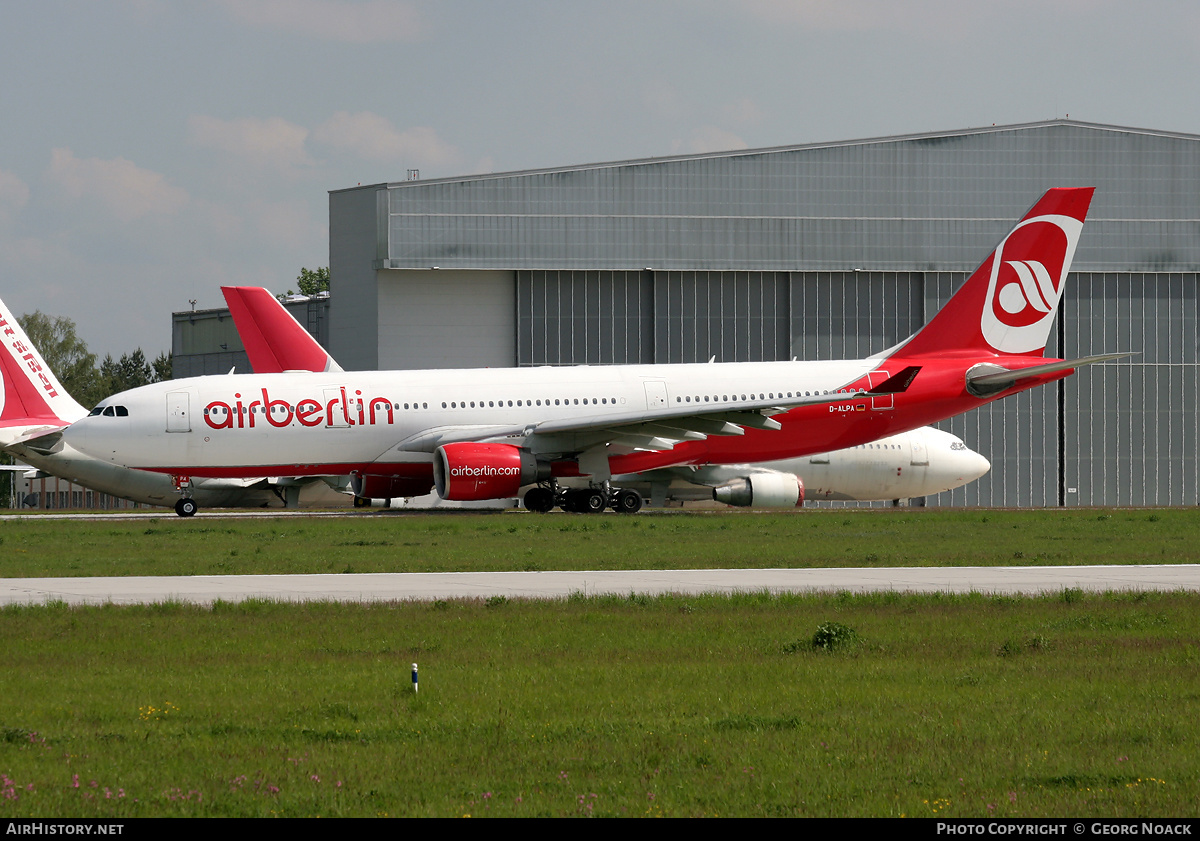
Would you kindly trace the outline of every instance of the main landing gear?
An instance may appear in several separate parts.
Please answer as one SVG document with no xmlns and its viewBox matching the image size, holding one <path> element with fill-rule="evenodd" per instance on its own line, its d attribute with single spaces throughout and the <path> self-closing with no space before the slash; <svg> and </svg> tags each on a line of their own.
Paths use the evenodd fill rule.
<svg viewBox="0 0 1200 841">
<path fill-rule="evenodd" d="M 176 491 L 181 494 L 181 498 L 175 503 L 174 508 L 177 515 L 181 517 L 193 517 L 198 509 L 198 505 L 191 496 L 192 490 L 192 483 L 189 476 L 173 476 Z"/>
<path fill-rule="evenodd" d="M 549 485 L 540 485 L 529 490 L 524 497 L 524 504 L 527 510 L 539 513 L 547 513 L 557 506 L 568 512 L 577 513 L 599 513 L 610 507 L 618 513 L 632 514 L 639 511 L 643 503 L 642 497 L 636 490 L 611 488 L 608 484 L 581 489 L 565 489 L 553 483 Z"/>
</svg>

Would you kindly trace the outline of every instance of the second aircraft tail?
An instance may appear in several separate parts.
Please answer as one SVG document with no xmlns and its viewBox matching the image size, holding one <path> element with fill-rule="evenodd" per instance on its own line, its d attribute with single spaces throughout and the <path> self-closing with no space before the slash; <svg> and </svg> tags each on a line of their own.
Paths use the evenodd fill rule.
<svg viewBox="0 0 1200 841">
<path fill-rule="evenodd" d="M 0 300 L 0 371 L 3 381 L 0 391 L 0 429 L 11 430 L 18 427 L 33 428 L 62 428 L 86 415 L 87 411 L 68 394 L 7 307 Z M 0 436 L 0 445 L 11 443 L 10 436 Z"/>
<path fill-rule="evenodd" d="M 328 353 L 266 289 L 255 287 L 222 287 L 239 335 L 250 359 L 251 366 L 255 373 L 279 373 L 285 371 L 337 372 L 342 370 Z"/>
</svg>

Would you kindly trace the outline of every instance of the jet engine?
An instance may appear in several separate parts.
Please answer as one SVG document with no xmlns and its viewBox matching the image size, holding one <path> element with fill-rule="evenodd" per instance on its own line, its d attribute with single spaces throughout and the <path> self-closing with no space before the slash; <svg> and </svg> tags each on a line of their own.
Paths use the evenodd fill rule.
<svg viewBox="0 0 1200 841">
<path fill-rule="evenodd" d="M 540 464 L 532 454 L 513 445 L 462 442 L 443 445 L 436 450 L 434 456 L 434 482 L 438 494 L 442 499 L 464 501 L 496 499 L 517 496 L 521 486 L 543 481 L 550 477 L 549 464 Z"/>
<path fill-rule="evenodd" d="M 745 477 L 735 479 L 713 489 L 713 499 L 733 506 L 778 507 L 801 507 L 804 499 L 804 487 L 800 478 L 790 473 L 772 472 L 774 473 L 755 473 Z"/>
</svg>

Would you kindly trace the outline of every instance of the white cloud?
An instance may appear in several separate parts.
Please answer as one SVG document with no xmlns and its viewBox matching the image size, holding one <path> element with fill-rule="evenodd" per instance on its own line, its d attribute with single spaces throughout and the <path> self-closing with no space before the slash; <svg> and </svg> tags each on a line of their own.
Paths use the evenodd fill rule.
<svg viewBox="0 0 1200 841">
<path fill-rule="evenodd" d="M 308 202 L 270 202 L 265 201 L 256 203 L 248 209 L 256 235 L 256 239 L 266 244 L 269 248 L 293 254 L 304 254 L 311 250 L 314 243 L 326 243 L 328 238 L 327 224 L 312 219 Z"/>
<path fill-rule="evenodd" d="M 28 202 L 30 195 L 29 187 L 18 176 L 0 169 L 0 221 L 6 222 L 11 221 Z"/>
<path fill-rule="evenodd" d="M 670 120 L 684 117 L 690 110 L 683 102 L 678 89 L 667 81 L 660 79 L 653 79 L 644 86 L 641 97 L 643 105 L 657 118 Z"/>
<path fill-rule="evenodd" d="M 678 154 L 699 154 L 711 152 L 735 150 L 749 148 L 748 143 L 738 135 L 720 128 L 711 125 L 699 127 L 693 131 L 687 141 L 675 141 L 672 145 L 672 152 Z"/>
<path fill-rule="evenodd" d="M 242 22 L 256 27 L 286 31 L 320 39 L 354 43 L 413 41 L 421 37 L 424 29 L 419 13 L 412 4 L 390 0 L 366 0 L 362 2 L 345 2 L 341 0 L 226 0 L 223 4 L 231 15 Z"/>
<path fill-rule="evenodd" d="M 309 133 L 307 129 L 278 117 L 266 118 L 247 118 L 228 121 L 205 115 L 194 115 L 188 118 L 187 126 L 191 141 L 197 145 L 218 150 L 245 159 L 252 164 L 286 170 L 312 166 L 314 162 L 305 149 L 305 143 Z"/>
<path fill-rule="evenodd" d="M 992 10 L 982 4 L 978 7 L 960 0 L 927 0 L 919 4 L 899 3 L 894 0 L 740 0 L 739 7 L 745 12 L 773 24 L 795 25 L 811 31 L 878 31 L 933 32 L 944 33 L 957 30 L 965 18 L 993 14 Z"/>
<path fill-rule="evenodd" d="M 351 113 L 340 111 L 314 130 L 313 139 L 318 142 L 372 160 L 393 162 L 413 165 L 444 166 L 456 162 L 459 157 L 457 150 L 440 139 L 434 129 L 422 126 L 400 131 L 386 118 L 371 112 Z"/>
<path fill-rule="evenodd" d="M 72 197 L 78 199 L 85 198 L 95 200 L 111 210 L 120 221 L 125 222 L 152 214 L 173 214 L 188 203 L 189 197 L 185 190 L 169 183 L 162 174 L 141 168 L 125 158 L 106 160 L 96 158 L 80 159 L 68 148 L 53 149 L 48 176 Z"/>
<path fill-rule="evenodd" d="M 750 125 L 759 123 L 763 117 L 762 111 L 757 104 L 749 98 L 744 97 L 722 105 L 721 111 L 723 118 L 728 122 L 737 124 Z"/>
</svg>

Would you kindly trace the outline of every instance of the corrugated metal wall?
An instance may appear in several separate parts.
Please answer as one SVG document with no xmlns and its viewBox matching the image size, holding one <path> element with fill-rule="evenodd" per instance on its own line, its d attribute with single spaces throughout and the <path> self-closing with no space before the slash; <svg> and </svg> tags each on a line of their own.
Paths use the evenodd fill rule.
<svg viewBox="0 0 1200 841">
<path fill-rule="evenodd" d="M 1098 187 L 1064 300 L 1061 330 L 1048 352 L 1070 357 L 1115 351 L 1137 351 L 1133 360 L 1094 366 L 1055 386 L 1020 395 L 942 424 L 993 461 L 985 479 L 936 500 L 953 505 L 1175 505 L 1200 503 L 1197 274 L 1200 270 L 1200 137 L 1061 121 L 989 129 L 374 186 L 381 191 L 378 250 L 360 257 L 381 268 L 509 269 L 515 273 L 516 365 L 861 357 L 896 344 L 923 324 L 1046 187 L 1088 185 Z"/>
</svg>

